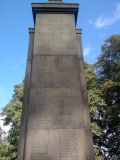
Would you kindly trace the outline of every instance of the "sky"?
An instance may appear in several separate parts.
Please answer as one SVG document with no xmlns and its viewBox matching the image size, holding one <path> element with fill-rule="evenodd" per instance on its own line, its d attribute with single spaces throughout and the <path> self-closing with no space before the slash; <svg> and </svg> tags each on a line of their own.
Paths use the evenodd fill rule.
<svg viewBox="0 0 120 160">
<path fill-rule="evenodd" d="M 26 61 L 27 57 L 28 45 L 29 35 L 28 28 L 34 28 L 33 18 L 32 14 L 31 3 L 36 2 L 47 2 L 47 0 L 0 0 L 0 112 L 3 107 L 12 99 L 13 90 L 15 84 L 21 84 L 23 80 L 25 75 Z M 79 3 L 79 10 L 76 28 L 82 29 L 82 40 L 84 59 L 87 63 L 93 64 L 97 61 L 97 57 L 101 54 L 101 45 L 103 45 L 105 40 L 110 36 L 114 34 L 120 34 L 120 0 L 65 0 L 62 2 L 71 3 Z"/>
</svg>

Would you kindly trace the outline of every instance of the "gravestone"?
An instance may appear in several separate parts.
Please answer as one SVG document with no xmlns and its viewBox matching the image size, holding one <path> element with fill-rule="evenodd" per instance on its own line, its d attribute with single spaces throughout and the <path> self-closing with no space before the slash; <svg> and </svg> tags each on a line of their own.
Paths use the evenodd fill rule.
<svg viewBox="0 0 120 160">
<path fill-rule="evenodd" d="M 53 1 L 51 0 L 46 3 L 32 3 L 32 8 L 35 27 L 28 30 L 30 35 L 29 40 L 28 54 L 24 88 L 24 99 L 22 111 L 20 135 L 18 150 L 17 160 L 94 160 L 94 156 L 92 139 L 92 135 L 90 121 L 89 108 L 87 100 L 87 91 L 84 70 L 84 65 L 81 38 L 82 30 L 75 28 L 79 6 L 78 4 L 64 3 L 60 0 Z"/>
</svg>

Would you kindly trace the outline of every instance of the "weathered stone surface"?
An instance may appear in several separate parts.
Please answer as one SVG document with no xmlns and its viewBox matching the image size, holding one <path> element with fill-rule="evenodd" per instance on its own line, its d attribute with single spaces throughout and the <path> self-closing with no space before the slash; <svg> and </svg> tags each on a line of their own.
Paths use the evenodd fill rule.
<svg viewBox="0 0 120 160">
<path fill-rule="evenodd" d="M 33 14 L 34 24 L 36 21 L 36 15 L 41 14 L 58 14 L 56 15 L 61 14 L 74 15 L 74 22 L 76 25 L 77 19 L 79 4 L 74 3 L 70 4 L 72 3 L 67 3 L 59 2 L 59 4 L 56 0 L 56 2 L 52 1 L 54 2 L 42 3 L 32 3 L 32 8 Z"/>
<path fill-rule="evenodd" d="M 78 57 L 79 62 L 80 78 L 81 94 L 82 105 L 83 111 L 82 110 L 83 118 L 83 122 L 85 133 L 86 155 L 86 160 L 94 160 L 94 155 L 93 148 L 92 133 L 91 129 L 90 116 L 88 102 L 87 95 L 86 78 L 85 79 L 84 64 L 83 56 L 82 47 L 82 42 L 81 37 L 82 31 L 81 29 L 77 29 L 76 32 L 77 45 Z"/>
<path fill-rule="evenodd" d="M 59 144 L 56 143 L 63 140 L 58 138 L 60 137 L 59 130 L 66 130 L 70 132 L 78 134 L 83 127 L 83 111 L 82 104 L 80 87 L 79 78 L 79 71 L 78 56 L 68 55 L 66 56 L 62 55 L 58 55 L 48 56 L 38 55 L 33 57 L 33 68 L 31 80 L 31 88 L 29 106 L 28 118 L 27 133 L 28 140 L 26 140 L 26 148 L 25 153 L 29 156 L 31 155 L 26 153 L 29 151 L 30 153 L 30 142 L 33 135 L 35 131 L 39 134 L 39 132 L 52 133 L 47 137 L 49 138 L 56 135 L 57 140 L 54 143 L 51 139 L 51 145 L 55 146 L 56 151 L 51 151 L 57 154 L 55 159 L 60 159 L 63 153 L 64 148 L 64 144 L 61 152 L 59 148 Z M 70 159 L 70 148 L 70 143 L 65 149 L 67 153 L 61 158 L 66 157 L 66 159 Z M 32 154 L 32 160 L 36 159 L 36 154 Z M 78 158 L 85 155 L 80 152 L 80 156 L 78 152 Z M 75 158 L 76 152 L 74 152 L 75 148 L 74 147 L 73 153 L 74 153 L 73 157 Z M 51 155 L 51 159 L 54 159 L 54 154 Z M 70 139 L 66 134 L 66 140 Z M 51 152 L 49 150 L 52 146 L 48 148 L 47 152 Z M 35 151 L 37 148 L 37 146 L 34 146 Z M 81 140 L 78 144 L 79 145 L 81 144 Z M 27 159 L 26 160 L 30 158 L 28 157 L 24 158 Z M 75 141 L 72 138 L 71 141 Z M 44 151 L 43 154 L 47 154 Z M 39 155 L 37 159 L 40 159 Z M 82 143 L 85 144 L 84 140 Z M 39 142 L 39 136 L 38 139 Z"/>
<path fill-rule="evenodd" d="M 66 14 L 57 14 L 59 15 L 53 14 L 38 14 L 36 17 L 36 22 L 35 35 L 34 54 L 47 55 L 77 55 L 76 42 L 75 26 L 74 21 L 74 15 Z"/>
<path fill-rule="evenodd" d="M 24 98 L 19 145 L 18 150 L 18 160 L 94 160 L 93 152 L 89 110 L 86 91 L 87 91 L 84 70 L 81 37 L 81 30 L 76 30 L 75 25 L 78 9 L 78 5 L 76 4 L 57 3 L 53 1 L 52 3 L 38 3 L 32 4 L 34 20 L 35 22 L 35 29 L 30 29 L 30 37 L 28 57 L 26 72 Z"/>
<path fill-rule="evenodd" d="M 76 29 L 76 34 L 77 46 L 78 58 L 79 60 L 83 60 L 83 55 L 82 44 L 82 40 L 81 36 L 82 32 L 82 29 Z"/>
<path fill-rule="evenodd" d="M 24 86 L 24 99 L 22 109 L 22 113 L 21 122 L 19 143 L 18 148 L 18 153 L 17 155 L 18 159 L 16 160 L 23 160 L 24 158 L 25 141 L 26 139 L 26 129 L 27 125 L 28 113 L 29 103 L 30 87 L 30 80 L 31 76 L 32 64 L 33 51 L 34 37 L 34 29 L 29 29 L 29 35 L 30 33 L 29 40 L 28 54 L 26 68 L 26 72 Z"/>
<path fill-rule="evenodd" d="M 29 144 L 25 152 L 26 154 L 25 159 L 36 160 L 45 160 L 43 159 L 49 160 L 53 159 L 54 160 L 61 160 L 59 159 L 66 160 L 86 160 L 87 158 L 85 151 L 86 151 L 85 146 L 85 134 L 83 129 L 79 130 L 80 129 L 69 129 L 71 130 L 63 129 L 55 130 L 43 130 L 35 131 L 37 130 L 31 131 L 30 135 L 27 136 L 27 140 Z M 35 136 L 32 136 L 33 135 Z"/>
</svg>

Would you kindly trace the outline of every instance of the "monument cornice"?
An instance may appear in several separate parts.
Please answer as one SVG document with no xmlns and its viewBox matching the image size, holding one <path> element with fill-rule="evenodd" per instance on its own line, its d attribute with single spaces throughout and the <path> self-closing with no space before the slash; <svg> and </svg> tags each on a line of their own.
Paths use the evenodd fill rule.
<svg viewBox="0 0 120 160">
<path fill-rule="evenodd" d="M 32 3 L 32 8 L 34 23 L 35 25 L 36 15 L 37 14 L 74 14 L 75 18 L 75 25 L 77 21 L 78 10 L 79 8 L 79 4 L 73 3 L 59 3 L 59 6 L 58 3 L 54 2 L 56 3 Z"/>
<path fill-rule="evenodd" d="M 29 33 L 34 33 L 35 32 L 35 28 L 29 28 Z"/>
<path fill-rule="evenodd" d="M 82 34 L 82 29 L 76 29 L 76 34 Z"/>
</svg>

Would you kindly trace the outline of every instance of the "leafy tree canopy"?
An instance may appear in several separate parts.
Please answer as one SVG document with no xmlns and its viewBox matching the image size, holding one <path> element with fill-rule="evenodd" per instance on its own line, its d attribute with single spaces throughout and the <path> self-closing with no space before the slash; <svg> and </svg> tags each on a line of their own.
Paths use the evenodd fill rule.
<svg viewBox="0 0 120 160">
<path fill-rule="evenodd" d="M 109 37 L 109 38 L 105 40 L 105 42 L 101 47 L 102 54 L 99 56 L 97 62 L 96 61 L 95 65 L 97 72 L 97 76 L 102 83 L 108 80 L 116 81 L 120 83 L 120 36 L 118 33 L 117 35 L 113 35 Z"/>
<path fill-rule="evenodd" d="M 4 121 L 4 125 L 10 125 L 11 127 L 9 131 L 8 138 L 8 145 L 6 145 L 2 144 L 1 147 L 1 157 L 2 155 L 1 160 L 2 160 L 2 158 L 4 159 L 4 155 L 5 156 L 8 158 L 4 160 L 16 160 L 14 159 L 16 159 L 17 151 L 18 142 L 19 138 L 20 122 L 21 113 L 23 97 L 23 84 L 19 84 L 14 86 L 14 93 L 12 97 L 12 100 L 4 107 L 2 111 L 2 115 L 5 116 Z M 8 153 L 9 156 L 8 157 L 7 156 Z M 4 150 L 4 154 L 3 152 Z"/>
<path fill-rule="evenodd" d="M 105 44 L 101 46 L 102 53 L 98 58 L 98 60 L 95 65 L 97 73 L 98 79 L 98 86 L 100 87 L 101 91 L 101 97 L 105 103 L 105 107 L 101 109 L 101 118 L 102 120 L 101 127 L 103 130 L 103 134 L 99 140 L 99 146 L 101 145 L 100 149 L 103 154 L 104 154 L 106 158 L 104 159 L 108 160 L 115 159 L 113 160 L 118 160 L 120 157 L 120 109 L 120 36 L 119 34 L 117 35 L 113 35 L 109 37 L 109 38 L 105 40 Z"/>
</svg>

